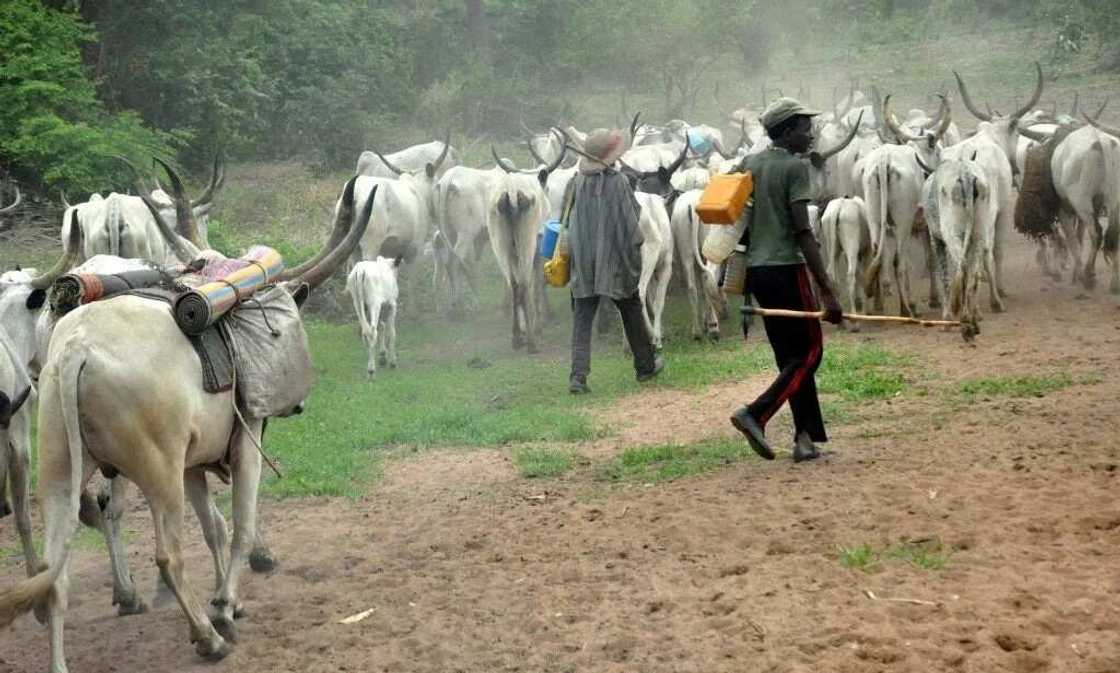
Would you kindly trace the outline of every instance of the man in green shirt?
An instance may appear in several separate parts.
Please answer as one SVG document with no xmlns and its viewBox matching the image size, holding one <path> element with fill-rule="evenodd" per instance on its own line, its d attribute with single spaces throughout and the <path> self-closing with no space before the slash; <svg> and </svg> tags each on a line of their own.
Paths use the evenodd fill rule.
<svg viewBox="0 0 1120 673">
<path fill-rule="evenodd" d="M 818 114 L 790 98 L 780 98 L 767 107 L 760 120 L 772 141 L 772 147 L 744 159 L 738 169 L 752 171 L 754 181 L 753 208 L 749 232 L 747 287 L 761 308 L 789 309 L 807 311 L 819 310 L 808 273 L 815 279 L 825 311 L 824 319 L 839 325 L 842 311 L 826 271 L 816 239 L 810 225 L 808 206 L 812 195 L 808 161 L 798 156 L 809 151 L 813 141 L 811 118 Z M 824 351 L 819 321 L 788 318 L 764 318 L 764 325 L 780 371 L 777 379 L 754 401 L 733 413 L 731 423 L 745 435 L 752 448 L 765 459 L 776 457 L 765 437 L 764 426 L 783 403 L 789 402 L 795 426 L 794 460 L 798 462 L 819 457 L 815 442 L 827 442 L 814 376 Z"/>
</svg>

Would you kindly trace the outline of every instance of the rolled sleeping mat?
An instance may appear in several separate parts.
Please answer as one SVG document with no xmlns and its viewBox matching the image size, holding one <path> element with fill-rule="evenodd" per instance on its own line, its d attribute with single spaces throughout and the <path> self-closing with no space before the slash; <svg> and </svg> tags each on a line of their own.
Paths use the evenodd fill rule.
<svg viewBox="0 0 1120 673">
<path fill-rule="evenodd" d="M 173 310 L 176 321 L 182 331 L 190 335 L 200 334 L 229 311 L 263 287 L 271 284 L 285 267 L 279 252 L 265 246 L 254 246 L 242 258 L 222 260 L 209 265 L 196 274 L 194 278 L 184 277 L 184 282 L 198 282 L 197 286 L 185 292 L 176 299 Z"/>
<path fill-rule="evenodd" d="M 112 295 L 134 289 L 160 286 L 170 281 L 171 277 L 161 269 L 151 268 L 106 275 L 92 274 L 66 274 L 58 278 L 52 285 L 48 294 L 48 302 L 52 311 L 59 317 L 82 305 L 99 300 Z"/>
</svg>

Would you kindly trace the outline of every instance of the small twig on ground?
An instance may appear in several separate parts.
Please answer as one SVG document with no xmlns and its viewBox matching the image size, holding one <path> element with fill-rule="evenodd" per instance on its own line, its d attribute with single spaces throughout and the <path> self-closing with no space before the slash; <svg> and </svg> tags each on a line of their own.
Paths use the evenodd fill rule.
<svg viewBox="0 0 1120 673">
<path fill-rule="evenodd" d="M 917 599 L 903 598 L 882 598 L 878 597 L 869 589 L 865 589 L 864 592 L 871 600 L 887 602 L 896 602 L 935 607 L 940 607 L 941 603 Z"/>
<path fill-rule="evenodd" d="M 625 517 L 629 509 L 629 505 L 625 506 L 622 512 L 619 517 L 620 518 Z"/>
</svg>

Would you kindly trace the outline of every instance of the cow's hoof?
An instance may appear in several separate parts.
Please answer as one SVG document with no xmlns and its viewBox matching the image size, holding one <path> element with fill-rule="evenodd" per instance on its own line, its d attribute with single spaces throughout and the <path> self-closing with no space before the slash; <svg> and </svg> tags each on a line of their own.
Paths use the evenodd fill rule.
<svg viewBox="0 0 1120 673">
<path fill-rule="evenodd" d="M 216 616 L 211 619 L 212 624 L 217 632 L 229 643 L 238 643 L 238 631 L 234 622 L 230 619 L 224 616 Z"/>
<path fill-rule="evenodd" d="M 249 564 L 252 571 L 259 573 L 271 572 L 276 569 L 278 564 L 271 552 L 266 549 L 260 548 L 252 550 L 249 557 Z"/>
<path fill-rule="evenodd" d="M 1006 310 L 1004 305 L 1002 301 L 993 301 L 990 305 L 992 312 L 997 313 L 1002 313 Z"/>
<path fill-rule="evenodd" d="M 388 362 L 387 354 L 380 353 L 377 358 L 378 366 L 386 366 Z"/>
<path fill-rule="evenodd" d="M 246 615 L 246 611 L 240 603 L 233 609 L 233 615 L 234 619 L 242 619 Z"/>
<path fill-rule="evenodd" d="M 707 335 L 708 341 L 714 344 L 720 342 L 721 336 L 717 328 L 716 330 L 710 330 Z"/>
<path fill-rule="evenodd" d="M 123 617 L 143 614 L 149 611 L 148 605 L 141 599 L 134 596 L 131 600 L 125 600 L 117 601 L 118 609 L 117 613 L 119 617 Z"/>
<path fill-rule="evenodd" d="M 225 658 L 232 650 L 231 645 L 220 636 L 215 635 L 212 639 L 208 639 L 200 640 L 196 645 L 196 651 L 199 656 L 208 661 L 219 661 Z"/>
</svg>

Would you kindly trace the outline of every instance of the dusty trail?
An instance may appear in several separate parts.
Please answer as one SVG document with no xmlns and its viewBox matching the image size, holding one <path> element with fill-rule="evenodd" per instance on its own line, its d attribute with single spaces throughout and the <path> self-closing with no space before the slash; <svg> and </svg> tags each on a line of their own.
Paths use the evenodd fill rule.
<svg viewBox="0 0 1120 673">
<path fill-rule="evenodd" d="M 750 461 L 711 474 L 666 484 L 606 486 L 592 482 L 585 468 L 557 481 L 521 480 L 501 451 L 434 452 L 387 465 L 385 477 L 368 496 L 356 502 L 320 499 L 266 503 L 264 513 L 281 566 L 272 575 L 247 577 L 240 644 L 229 660 L 212 667 L 196 659 L 178 607 L 118 620 L 110 608 L 107 572 L 101 555 L 88 551 L 75 560 L 67 640 L 72 671 L 487 671 L 795 671 L 1120 672 L 1120 462 L 1118 406 L 1120 395 L 1120 314 L 1113 298 L 1100 291 L 1089 294 L 1041 279 L 1024 244 L 1010 263 L 1010 313 L 986 318 L 979 346 L 965 346 L 957 336 L 898 329 L 871 331 L 859 338 L 881 340 L 933 374 L 930 392 L 864 406 L 853 423 L 834 428 L 830 454 L 815 465 Z M 766 383 L 760 378 L 691 395 L 653 391 L 627 403 L 650 421 L 620 429 L 621 438 L 585 447 L 588 457 L 602 457 L 621 444 L 695 440 L 723 430 L 728 408 Z M 943 390 L 964 377 L 1067 372 L 1077 383 L 1039 399 L 981 398 L 967 405 L 948 402 Z M 868 574 L 839 565 L 836 548 L 866 543 L 878 548 L 909 540 L 939 540 L 953 551 L 947 570 L 929 571 L 887 560 Z M 0 636 L 0 672 L 46 669 L 46 633 L 29 617 Z M 155 583 L 149 533 L 130 543 L 138 582 L 147 589 Z M 197 587 L 209 587 L 209 562 L 198 535 L 191 535 L 188 555 Z M 371 608 L 374 613 L 358 624 L 340 625 L 338 619 Z M 12 564 L 0 570 L 0 582 L 11 582 L 22 571 Z M 879 598 L 921 599 L 926 605 L 870 599 L 867 590 Z M 617 409 L 603 412 L 608 419 L 626 417 Z"/>
</svg>

